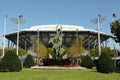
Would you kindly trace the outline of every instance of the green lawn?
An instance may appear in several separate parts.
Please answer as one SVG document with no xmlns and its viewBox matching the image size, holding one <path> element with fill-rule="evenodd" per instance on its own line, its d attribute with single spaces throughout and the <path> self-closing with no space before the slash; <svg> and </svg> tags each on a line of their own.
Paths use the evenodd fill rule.
<svg viewBox="0 0 120 80">
<path fill-rule="evenodd" d="M 92 70 L 94 69 L 90 70 L 89 69 L 83 70 L 38 70 L 28 69 L 24 69 L 20 72 L 0 72 L 0 80 L 120 80 L 120 73 L 104 74 L 96 72 L 96 70 Z"/>
</svg>

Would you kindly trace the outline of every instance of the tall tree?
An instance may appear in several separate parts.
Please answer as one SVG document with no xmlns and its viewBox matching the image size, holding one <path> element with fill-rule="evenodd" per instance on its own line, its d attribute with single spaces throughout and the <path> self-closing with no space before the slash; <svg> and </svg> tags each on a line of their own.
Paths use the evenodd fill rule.
<svg viewBox="0 0 120 80">
<path fill-rule="evenodd" d="M 1 57 L 3 53 L 3 49 L 0 49 L 0 55 Z"/>
<path fill-rule="evenodd" d="M 102 47 L 101 50 L 102 53 L 108 52 L 106 53 L 111 57 L 113 57 L 114 56 L 113 51 L 109 48 L 111 47 Z M 98 48 L 93 48 L 95 49 L 91 49 L 90 54 L 90 56 L 95 57 L 99 56 L 98 55 Z"/>
<path fill-rule="evenodd" d="M 90 52 L 90 56 L 94 57 L 94 58 L 98 56 L 99 56 L 98 53 L 98 48 L 93 48 L 95 49 L 91 49 Z"/>
<path fill-rule="evenodd" d="M 0 56 L 4 55 L 3 54 L 3 49 L 0 49 Z M 9 49 L 7 46 L 5 49 L 5 54 Z"/>
<path fill-rule="evenodd" d="M 46 47 L 43 43 L 38 41 L 38 37 L 36 36 L 31 36 L 30 39 L 30 43 L 32 44 L 30 48 L 29 49 L 33 50 L 36 54 L 38 58 L 43 58 L 41 59 L 47 58 L 48 54 L 48 51 Z"/>
<path fill-rule="evenodd" d="M 116 42 L 120 42 L 120 19 L 115 21 L 111 23 L 110 22 L 111 29 L 111 33 L 115 36 L 115 40 Z"/>
<path fill-rule="evenodd" d="M 19 52 L 18 56 L 22 56 L 21 57 L 27 53 L 25 50 L 19 47 L 19 50 L 18 48 Z M 16 52 L 16 48 L 14 48 L 14 52 Z"/>
<path fill-rule="evenodd" d="M 24 62 L 23 65 L 25 68 L 29 68 L 36 65 L 36 64 L 32 56 L 33 55 L 28 54 L 27 57 L 26 57 Z"/>
<path fill-rule="evenodd" d="M 38 42 L 38 40 L 35 44 L 34 51 L 36 52 L 37 56 L 37 57 L 42 58 L 42 59 L 47 58 L 48 54 L 46 46 L 41 42 Z"/>
<path fill-rule="evenodd" d="M 69 53 L 69 57 L 77 57 L 81 55 L 85 50 L 84 46 L 83 48 L 83 43 L 81 39 L 77 40 L 75 40 L 70 48 Z"/>
</svg>

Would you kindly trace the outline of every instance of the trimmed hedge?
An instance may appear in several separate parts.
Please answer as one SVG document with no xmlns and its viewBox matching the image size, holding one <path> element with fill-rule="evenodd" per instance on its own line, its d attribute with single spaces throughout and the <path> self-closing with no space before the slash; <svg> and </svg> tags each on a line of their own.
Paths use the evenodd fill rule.
<svg viewBox="0 0 120 80">
<path fill-rule="evenodd" d="M 91 68 L 93 67 L 93 61 L 90 56 L 86 55 L 88 56 L 83 56 L 81 59 L 81 65 L 82 67 Z"/>
<path fill-rule="evenodd" d="M 28 68 L 29 68 L 36 65 L 36 64 L 32 56 L 33 55 L 28 54 L 26 58 L 25 59 L 24 64 L 23 62 L 23 67 Z"/>
<path fill-rule="evenodd" d="M 115 71 L 115 65 L 111 58 L 108 54 L 104 53 L 102 53 L 97 62 L 97 66 L 95 67 L 97 67 L 97 71 L 103 73 L 110 73 Z"/>
<path fill-rule="evenodd" d="M 20 60 L 14 51 L 10 50 L 8 50 L 5 54 L 3 58 L 1 59 L 0 66 L 0 71 L 3 72 L 12 72 L 21 71 L 22 69 L 22 65 Z"/>
<path fill-rule="evenodd" d="M 58 60 L 54 59 L 44 59 L 43 62 L 44 66 L 55 66 L 53 65 L 60 66 L 66 66 L 70 64 L 71 64 L 71 62 L 69 58 L 67 59 Z"/>
</svg>

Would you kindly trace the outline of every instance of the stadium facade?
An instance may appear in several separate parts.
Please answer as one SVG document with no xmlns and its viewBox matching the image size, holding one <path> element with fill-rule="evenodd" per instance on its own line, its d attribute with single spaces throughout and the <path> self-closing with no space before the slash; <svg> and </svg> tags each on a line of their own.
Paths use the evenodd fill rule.
<svg viewBox="0 0 120 80">
<path fill-rule="evenodd" d="M 91 50 L 93 48 L 98 47 L 98 32 L 95 30 L 87 29 L 81 26 L 71 25 L 60 25 L 58 26 L 62 26 L 63 40 L 63 45 L 68 46 L 66 47 L 70 47 L 73 41 L 76 40 L 77 37 L 81 39 L 83 41 L 83 45 L 87 50 Z M 37 39 L 41 42 L 43 42 L 48 48 L 49 46 L 49 44 L 48 43 L 50 38 L 55 36 L 56 34 L 56 26 L 58 25 L 40 25 L 38 26 L 33 26 L 27 29 L 23 29 L 19 31 L 19 47 L 23 48 L 24 49 L 28 49 L 31 45 L 32 47 L 33 43 L 31 41 L 32 38 L 36 38 Z M 15 46 L 17 43 L 17 32 L 18 31 L 14 32 L 8 34 L 7 33 L 5 37 L 8 39 L 8 47 L 12 47 L 11 48 Z M 102 46 L 106 46 L 107 43 L 106 42 L 108 39 L 112 37 L 112 36 L 109 35 L 105 33 L 101 32 L 100 31 L 101 44 Z"/>
</svg>

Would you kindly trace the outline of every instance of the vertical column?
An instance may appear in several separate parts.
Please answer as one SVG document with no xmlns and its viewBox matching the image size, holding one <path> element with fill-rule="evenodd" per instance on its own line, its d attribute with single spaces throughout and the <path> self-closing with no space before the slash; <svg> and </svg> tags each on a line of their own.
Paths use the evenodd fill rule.
<svg viewBox="0 0 120 80">
<path fill-rule="evenodd" d="M 101 49 L 100 40 L 100 17 L 101 17 L 98 13 L 98 52 L 100 57 L 101 53 Z"/>
<path fill-rule="evenodd" d="M 5 12 L 4 17 L 4 29 L 3 42 L 3 56 L 4 58 L 5 50 L 5 37 L 6 31 L 6 27 L 7 21 L 6 23 L 7 14 Z"/>
<path fill-rule="evenodd" d="M 24 49 L 26 50 L 27 44 L 26 39 L 25 41 L 25 45 Z"/>
<path fill-rule="evenodd" d="M 88 35 L 88 49 L 90 52 L 90 35 Z"/>
</svg>

